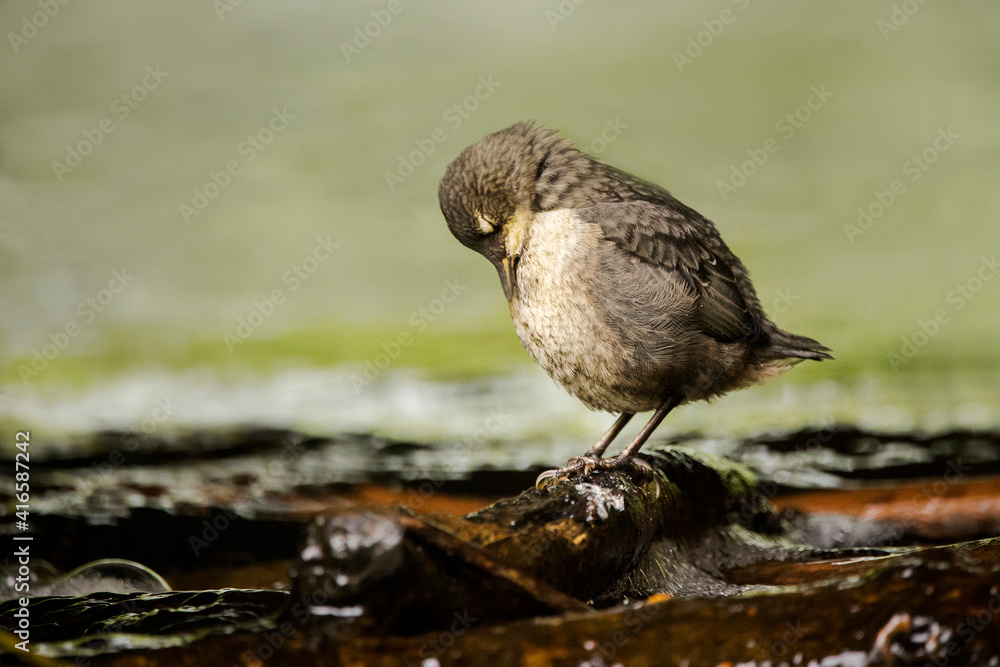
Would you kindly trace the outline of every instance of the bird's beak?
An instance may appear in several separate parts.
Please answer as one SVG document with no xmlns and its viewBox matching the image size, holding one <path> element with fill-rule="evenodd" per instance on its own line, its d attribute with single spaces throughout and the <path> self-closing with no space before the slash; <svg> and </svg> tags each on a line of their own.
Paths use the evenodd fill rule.
<svg viewBox="0 0 1000 667">
<path fill-rule="evenodd" d="M 512 257 L 505 257 L 501 260 L 501 264 L 498 269 L 505 295 L 509 303 L 512 303 L 515 295 L 516 281 L 516 272 L 519 259 L 519 254 Z"/>
</svg>

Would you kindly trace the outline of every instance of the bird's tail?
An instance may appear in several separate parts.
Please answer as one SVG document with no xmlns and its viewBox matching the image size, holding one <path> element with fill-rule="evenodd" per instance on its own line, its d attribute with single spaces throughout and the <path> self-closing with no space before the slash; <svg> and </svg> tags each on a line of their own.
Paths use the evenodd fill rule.
<svg viewBox="0 0 1000 667">
<path fill-rule="evenodd" d="M 781 359 L 802 360 L 832 360 L 831 350 L 814 339 L 789 333 L 776 328 L 771 334 L 771 344 L 767 349 L 767 355 L 775 360 Z"/>
</svg>

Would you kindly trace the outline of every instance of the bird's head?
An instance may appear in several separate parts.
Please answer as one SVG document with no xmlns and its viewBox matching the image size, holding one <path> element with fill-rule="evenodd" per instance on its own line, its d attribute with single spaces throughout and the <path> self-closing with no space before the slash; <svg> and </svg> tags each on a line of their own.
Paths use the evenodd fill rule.
<svg viewBox="0 0 1000 667">
<path fill-rule="evenodd" d="M 464 245 L 480 253 L 492 262 L 498 271 L 508 300 L 513 300 L 516 265 L 525 238 L 526 228 L 535 211 L 536 186 L 546 160 L 553 150 L 569 142 L 555 138 L 555 132 L 527 122 L 521 122 L 489 135 L 466 149 L 448 166 L 439 186 L 440 207 L 452 234 Z"/>
</svg>

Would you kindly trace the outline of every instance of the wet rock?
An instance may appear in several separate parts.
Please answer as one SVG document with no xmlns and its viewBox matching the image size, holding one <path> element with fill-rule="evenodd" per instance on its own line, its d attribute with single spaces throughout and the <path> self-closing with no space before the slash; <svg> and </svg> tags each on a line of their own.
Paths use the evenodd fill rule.
<svg viewBox="0 0 1000 667">
<path fill-rule="evenodd" d="M 33 589 L 75 596 L 32 598 L 33 640 L 50 655 L 84 656 L 94 665 L 177 665 L 498 664 L 720 664 L 987 664 L 999 654 L 995 618 L 1000 606 L 999 540 L 963 541 L 997 534 L 1000 482 L 979 476 L 996 466 L 999 438 L 985 433 L 887 436 L 840 428 L 763 437 L 731 445 L 738 457 L 762 462 L 763 476 L 720 457 L 678 447 L 644 453 L 652 473 L 596 472 L 490 504 L 471 495 L 449 505 L 450 491 L 510 494 L 527 487 L 537 471 L 452 471 L 443 477 L 424 477 L 412 462 L 433 452 L 423 447 L 354 437 L 318 439 L 283 432 L 234 435 L 232 456 L 216 434 L 191 438 L 193 458 L 171 458 L 169 441 L 151 444 L 142 465 L 120 464 L 99 471 L 69 458 L 33 472 L 33 529 L 55 576 L 96 558 L 129 558 L 201 591 L 120 596 L 69 589 Z M 784 470 L 809 483 L 857 487 L 849 491 L 795 492 L 774 473 Z M 248 580 L 287 590 L 219 590 L 227 585 L 249 589 Z M 13 606 L 0 604 L 0 625 L 11 628 Z M 873 480 L 932 477 L 876 487 Z M 97 576 L 86 583 L 102 587 L 120 576 Z M 475 507 L 472 513 L 429 509 Z M 376 506 L 351 504 L 360 500 L 390 503 Z"/>
<path fill-rule="evenodd" d="M 319 597 L 323 602 L 312 605 L 314 616 L 336 615 L 334 632 L 412 634 L 440 626 L 458 608 L 490 623 L 537 614 L 591 610 L 582 603 L 602 605 L 664 593 L 676 597 L 734 594 L 768 582 L 733 583 L 725 573 L 758 562 L 795 562 L 826 557 L 833 548 L 869 539 L 877 544 L 872 522 L 837 517 L 837 540 L 813 524 L 785 520 L 771 507 L 751 472 L 737 463 L 689 449 L 668 447 L 643 454 L 650 469 L 597 471 L 526 492 L 464 517 L 369 508 L 318 519 L 309 527 L 307 541 L 295 570 L 295 595 L 304 600 Z M 357 610 L 355 623 L 344 623 L 344 609 Z M 817 544 L 807 541 L 818 534 Z"/>
<path fill-rule="evenodd" d="M 184 646 L 204 637 L 241 631 L 262 632 L 279 626 L 276 620 L 289 603 L 289 593 L 273 591 L 230 590 L 144 594 L 95 593 L 81 597 L 32 597 L 27 605 L 32 646 L 45 646 L 49 655 L 88 657 L 128 650 L 157 649 L 173 646 Z M 16 614 L 22 608 L 16 599 L 0 604 L 0 627 L 17 628 Z"/>
</svg>

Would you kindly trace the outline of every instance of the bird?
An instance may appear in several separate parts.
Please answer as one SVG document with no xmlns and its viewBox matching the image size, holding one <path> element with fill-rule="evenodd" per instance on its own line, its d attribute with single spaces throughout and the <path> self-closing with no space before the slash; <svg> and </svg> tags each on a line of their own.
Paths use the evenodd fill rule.
<svg viewBox="0 0 1000 667">
<path fill-rule="evenodd" d="M 831 360 L 830 349 L 812 339 L 783 331 L 766 316 L 743 262 L 726 245 L 714 224 L 661 187 L 605 163 L 533 121 L 522 121 L 489 135 L 463 150 L 447 167 L 438 189 L 440 207 L 451 234 L 463 245 L 483 255 L 496 268 L 518 337 L 527 351 L 555 381 L 591 409 L 620 415 L 589 451 L 539 478 L 571 476 L 577 470 L 608 469 L 645 462 L 635 456 L 667 414 L 680 405 L 713 398 L 775 377 L 803 360 Z M 619 455 L 605 458 L 605 451 L 636 413 L 653 411 L 651 418 Z"/>
</svg>

